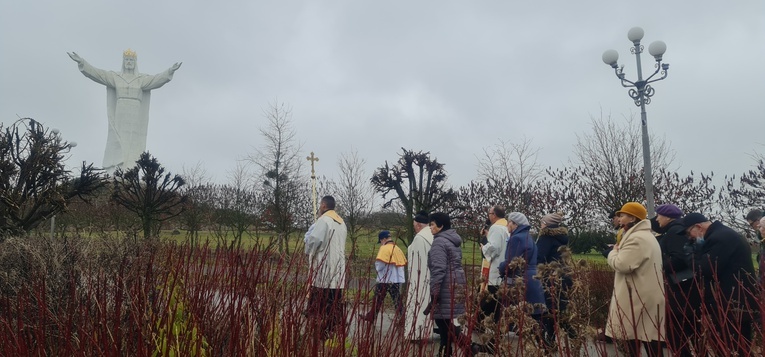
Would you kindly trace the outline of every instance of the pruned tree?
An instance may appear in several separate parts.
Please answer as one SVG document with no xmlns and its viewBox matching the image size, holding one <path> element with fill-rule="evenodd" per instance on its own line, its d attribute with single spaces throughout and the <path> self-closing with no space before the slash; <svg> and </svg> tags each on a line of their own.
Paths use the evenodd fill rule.
<svg viewBox="0 0 765 357">
<path fill-rule="evenodd" d="M 114 175 L 114 190 L 112 194 L 112 200 L 136 215 L 140 220 L 144 238 L 149 239 L 155 236 L 151 226 L 157 223 L 176 217 L 182 212 L 183 206 L 187 198 L 180 192 L 185 183 L 181 176 L 165 172 L 165 168 L 161 166 L 157 159 L 145 151 L 136 162 L 135 166 L 125 171 L 118 167 Z"/>
<path fill-rule="evenodd" d="M 352 244 L 350 256 L 351 258 L 355 257 L 356 251 L 357 241 L 362 231 L 364 221 L 368 219 L 372 209 L 374 193 L 367 178 L 367 173 L 364 168 L 366 161 L 358 155 L 357 150 L 351 150 L 350 152 L 342 153 L 338 163 L 340 175 L 336 184 L 336 198 L 339 204 L 338 208 L 345 221 L 348 231 L 348 238 Z"/>
<path fill-rule="evenodd" d="M 392 166 L 387 162 L 376 170 L 371 180 L 372 185 L 377 192 L 382 194 L 383 199 L 387 199 L 383 206 L 388 207 L 395 201 L 399 201 L 405 209 L 405 224 L 407 231 L 407 241 L 411 242 L 414 236 L 413 219 L 413 213 L 422 210 L 430 212 L 437 210 L 445 210 L 452 206 L 451 202 L 457 197 L 453 189 L 447 186 L 447 175 L 443 164 L 438 162 L 436 158 L 431 158 L 429 152 L 416 152 L 402 148 L 402 152 L 396 164 Z M 387 198 L 393 192 L 395 196 Z"/>
<path fill-rule="evenodd" d="M 5 128 L 0 122 L 0 241 L 10 236 L 18 236 L 38 226 L 41 222 L 58 213 L 63 212 L 74 199 L 85 199 L 98 189 L 104 186 L 106 181 L 99 170 L 90 165 L 82 164 L 79 176 L 74 175 L 63 165 L 73 145 L 62 139 L 56 130 L 47 129 L 40 123 L 30 118 L 24 118 Z"/>
<path fill-rule="evenodd" d="M 291 120 L 292 114 L 291 109 L 285 103 L 270 103 L 268 109 L 264 110 L 264 115 L 267 120 L 266 126 L 260 128 L 260 133 L 264 141 L 254 154 L 249 156 L 249 160 L 259 168 L 259 181 L 262 185 L 264 211 L 263 220 L 276 235 L 279 252 L 289 252 L 287 237 L 296 229 L 295 222 L 295 216 L 299 208 L 300 200 L 305 198 L 305 180 L 301 175 L 302 163 L 300 152 L 302 145 L 298 142 Z"/>
</svg>

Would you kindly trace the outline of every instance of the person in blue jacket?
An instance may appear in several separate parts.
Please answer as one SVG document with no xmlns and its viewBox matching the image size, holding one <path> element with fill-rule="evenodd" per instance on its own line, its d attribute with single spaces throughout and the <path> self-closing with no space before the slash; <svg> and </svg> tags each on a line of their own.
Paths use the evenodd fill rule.
<svg viewBox="0 0 765 357">
<path fill-rule="evenodd" d="M 507 215 L 507 226 L 510 233 L 508 240 L 504 261 L 499 265 L 500 275 L 505 278 L 506 283 L 511 286 L 516 284 L 516 278 L 521 277 L 525 285 L 523 289 L 525 292 L 525 301 L 533 306 L 532 318 L 541 323 L 541 318 L 545 308 L 545 301 L 544 290 L 540 281 L 535 276 L 537 273 L 537 247 L 530 233 L 530 225 L 526 216 L 519 212 L 513 212 Z M 516 258 L 522 258 L 525 262 L 524 267 L 517 267 L 511 262 Z M 509 303 L 518 303 L 521 297 L 511 297 Z"/>
</svg>

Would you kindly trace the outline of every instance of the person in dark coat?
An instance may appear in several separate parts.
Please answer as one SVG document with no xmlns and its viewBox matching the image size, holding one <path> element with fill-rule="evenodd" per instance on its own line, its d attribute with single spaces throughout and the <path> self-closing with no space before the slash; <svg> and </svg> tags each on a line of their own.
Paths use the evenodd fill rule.
<svg viewBox="0 0 765 357">
<path fill-rule="evenodd" d="M 542 280 L 548 312 L 542 320 L 545 331 L 545 341 L 549 346 L 555 343 L 555 323 L 560 320 L 568 305 L 568 291 L 573 286 L 573 282 L 559 249 L 568 245 L 569 241 L 567 228 L 562 226 L 563 216 L 562 212 L 555 212 L 544 216 L 541 221 L 541 227 L 536 244 L 538 252 L 537 259 L 537 264 L 551 264 L 547 268 L 540 270 L 543 274 Z M 573 337 L 574 331 L 566 322 L 560 325 Z"/>
<path fill-rule="evenodd" d="M 713 337 L 707 336 L 708 340 L 716 341 L 716 348 L 721 355 L 730 355 L 736 350 L 741 356 L 749 354 L 752 337 L 752 323 L 751 309 L 755 307 L 754 295 L 756 294 L 756 277 L 753 265 L 750 245 L 740 234 L 718 221 L 712 222 L 700 213 L 690 213 L 681 220 L 686 233 L 693 240 L 703 240 L 702 248 L 694 253 L 691 262 L 695 270 L 695 277 L 703 282 L 704 286 L 703 304 L 702 317 L 705 323 L 717 328 L 709 332 L 718 335 Z"/>
<path fill-rule="evenodd" d="M 428 267 L 430 274 L 430 283 L 431 301 L 423 312 L 426 316 L 431 313 L 439 332 L 440 340 L 439 356 L 451 356 L 452 350 L 451 342 L 458 341 L 461 332 L 453 323 L 453 319 L 465 313 L 465 302 L 467 280 L 462 264 L 461 238 L 451 226 L 450 219 L 446 213 L 437 212 L 430 215 L 429 225 L 434 236 L 432 246 L 428 254 Z"/>
<path fill-rule="evenodd" d="M 655 220 L 658 226 L 653 230 L 659 234 L 658 239 L 662 254 L 662 265 L 667 287 L 667 337 L 669 348 L 675 356 L 692 356 L 690 345 L 697 332 L 700 331 L 697 323 L 699 310 L 701 303 L 700 290 L 693 276 L 692 266 L 686 264 L 684 247 L 688 240 L 684 227 L 680 219 L 683 214 L 682 210 L 673 204 L 665 204 L 657 207 Z"/>
</svg>

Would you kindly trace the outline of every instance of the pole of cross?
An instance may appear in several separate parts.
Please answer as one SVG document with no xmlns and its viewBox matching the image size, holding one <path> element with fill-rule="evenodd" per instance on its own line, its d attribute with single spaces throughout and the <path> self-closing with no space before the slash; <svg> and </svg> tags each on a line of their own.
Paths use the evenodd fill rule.
<svg viewBox="0 0 765 357">
<path fill-rule="evenodd" d="M 314 152 L 311 152 L 310 155 L 306 159 L 311 162 L 311 169 L 312 191 L 312 202 L 313 206 L 314 222 L 317 218 L 317 200 L 316 183 L 315 166 L 315 162 L 319 161 L 319 158 L 314 155 Z"/>
</svg>

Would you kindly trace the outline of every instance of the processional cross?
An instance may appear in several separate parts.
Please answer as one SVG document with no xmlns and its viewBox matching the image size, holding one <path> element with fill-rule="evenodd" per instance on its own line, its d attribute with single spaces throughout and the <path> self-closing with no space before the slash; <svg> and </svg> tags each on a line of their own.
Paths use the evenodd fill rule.
<svg viewBox="0 0 765 357">
<path fill-rule="evenodd" d="M 314 167 L 315 162 L 319 161 L 319 158 L 314 155 L 314 152 L 311 152 L 310 155 L 306 159 L 311 162 L 311 168 L 312 190 L 312 199 L 314 218 L 314 222 L 317 218 L 317 203 L 316 190 L 316 186 L 315 165 Z"/>
</svg>

